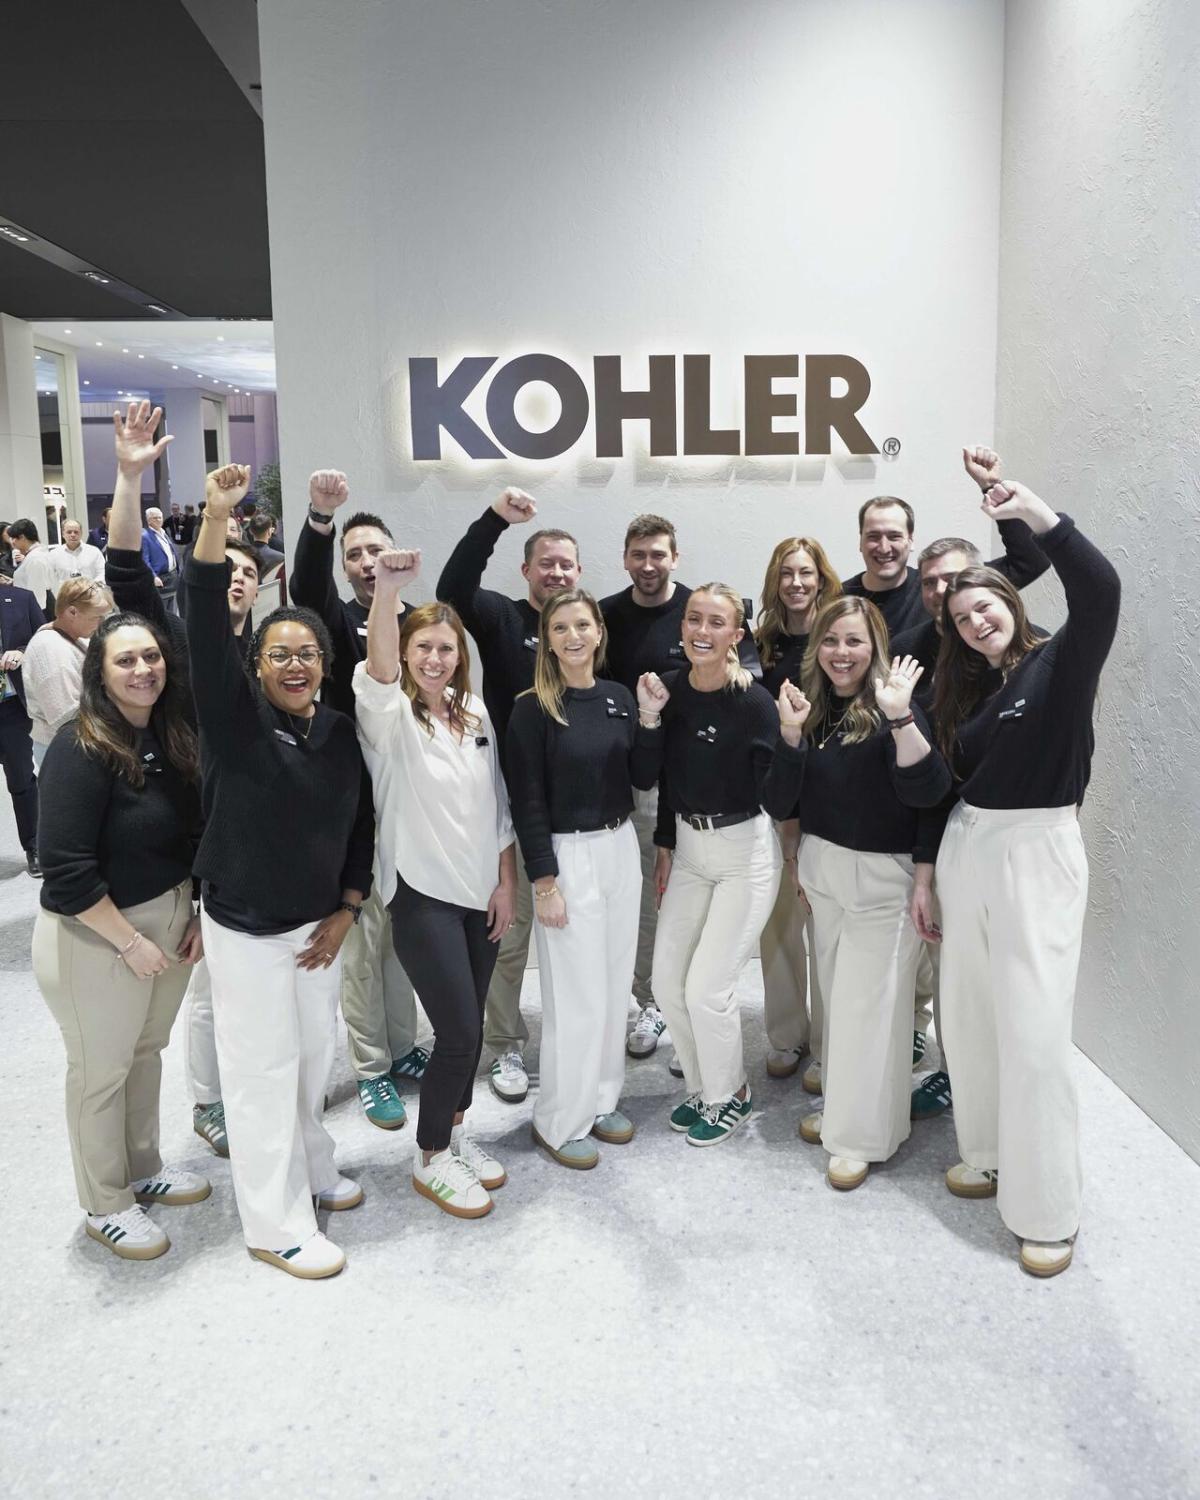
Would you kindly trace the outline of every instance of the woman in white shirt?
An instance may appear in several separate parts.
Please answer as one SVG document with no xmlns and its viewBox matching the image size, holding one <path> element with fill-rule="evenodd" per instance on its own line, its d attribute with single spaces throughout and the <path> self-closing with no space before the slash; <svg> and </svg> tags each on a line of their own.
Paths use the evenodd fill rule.
<svg viewBox="0 0 1200 1500">
<path fill-rule="evenodd" d="M 455 1217 L 477 1218 L 492 1210 L 490 1193 L 506 1181 L 505 1169 L 466 1134 L 464 1123 L 481 1051 L 483 1008 L 501 938 L 513 922 L 516 876 L 514 837 L 494 733 L 483 703 L 470 694 L 467 643 L 459 616 L 441 602 L 422 606 L 397 619 L 398 592 L 417 576 L 419 552 L 387 551 L 375 560 L 375 593 L 368 621 L 368 654 L 354 674 L 358 732 L 374 788 L 377 817 L 376 877 L 381 897 L 391 910 L 395 950 L 433 1025 L 436 1041 L 422 1081 L 413 1182 L 416 1190 Z"/>
<path fill-rule="evenodd" d="M 55 619 L 35 633 L 25 651 L 22 667 L 28 712 L 31 720 L 34 759 L 39 770 L 47 749 L 57 730 L 77 716 L 82 689 L 82 668 L 90 637 L 115 606 L 108 587 L 81 576 L 64 581 L 57 591 Z"/>
</svg>

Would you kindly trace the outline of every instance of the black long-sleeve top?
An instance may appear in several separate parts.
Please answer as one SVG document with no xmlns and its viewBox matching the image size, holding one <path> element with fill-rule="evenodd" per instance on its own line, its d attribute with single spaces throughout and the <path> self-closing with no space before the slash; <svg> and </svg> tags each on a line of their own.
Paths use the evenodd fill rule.
<svg viewBox="0 0 1200 1500">
<path fill-rule="evenodd" d="M 355 599 L 343 600 L 338 593 L 333 576 L 335 533 L 323 535 L 305 521 L 297 540 L 289 586 L 293 603 L 311 608 L 321 617 L 332 638 L 334 657 L 330 674 L 322 689 L 322 702 L 354 719 L 356 703 L 352 683 L 355 665 L 366 657 L 368 609 Z M 401 622 L 412 606 L 402 601 L 397 617 Z"/>
<path fill-rule="evenodd" d="M 272 706 L 251 684 L 244 671 L 230 623 L 226 599 L 228 564 L 196 562 L 188 561 L 189 608 L 186 624 L 191 647 L 193 689 L 201 731 L 206 825 L 195 866 L 204 883 L 211 915 L 224 924 L 259 933 L 285 930 L 327 917 L 338 908 L 343 888 L 370 891 L 374 838 L 373 797 L 352 721 L 321 703 L 307 721 Z"/>
<path fill-rule="evenodd" d="M 608 634 L 605 671 L 609 677 L 635 693 L 638 678 L 648 671 L 660 676 L 688 665 L 682 641 L 682 623 L 692 588 L 677 583 L 672 598 L 662 605 L 642 606 L 634 601 L 632 586 L 599 601 Z M 762 676 L 762 668 L 748 623 L 738 649 L 741 663 L 756 679 Z M 750 601 L 743 600 L 747 623 L 751 618 Z"/>
<path fill-rule="evenodd" d="M 476 642 L 484 672 L 482 694 L 496 734 L 503 762 L 508 722 L 516 696 L 532 686 L 541 614 L 529 603 L 481 587 L 481 581 L 496 544 L 509 524 L 489 508 L 473 523 L 451 553 L 437 583 L 437 598 L 453 605 Z"/>
<path fill-rule="evenodd" d="M 75 722 L 63 725 L 48 748 L 39 776 L 40 797 L 38 852 L 44 876 L 39 900 L 46 910 L 70 917 L 87 910 L 107 895 L 122 911 L 152 899 L 189 878 L 200 829 L 200 789 L 186 781 L 166 756 L 151 728 L 140 733 L 138 754 L 145 768 L 144 786 L 137 788 L 99 757 L 84 750 L 78 743 Z"/>
<path fill-rule="evenodd" d="M 801 667 L 810 637 L 809 632 L 793 635 L 781 631 L 773 644 L 771 663 L 763 662 L 763 686 L 773 696 L 777 696 L 784 680 L 789 680 L 799 688 L 801 680 Z"/>
<path fill-rule="evenodd" d="M 167 611 L 162 598 L 162 592 L 154 583 L 154 574 L 144 559 L 140 549 L 117 549 L 110 546 L 105 555 L 105 579 L 119 610 L 138 614 L 159 627 L 171 642 L 182 671 L 190 675 L 186 632 L 183 621 L 179 616 Z"/>
<path fill-rule="evenodd" d="M 1070 516 L 1061 515 L 1057 526 L 1035 539 L 1064 584 L 1068 622 L 1043 645 L 1031 651 L 1001 684 L 999 672 L 989 675 L 996 685 L 959 729 L 952 766 L 958 797 L 973 806 L 992 809 L 1054 808 L 1080 804 L 1089 780 L 1094 743 L 1093 708 L 1101 671 L 1115 637 L 1120 605 L 1120 579 L 1114 567 L 1099 549 L 1079 532 Z"/>
<path fill-rule="evenodd" d="M 507 782 L 513 819 L 530 881 L 559 873 L 551 838 L 554 833 L 595 830 L 629 815 L 633 809 L 632 787 L 649 788 L 657 780 L 659 756 L 647 731 L 639 729 L 637 705 L 631 693 L 619 683 L 598 678 L 591 689 L 563 691 L 564 726 L 547 716 L 534 694 L 521 696 L 514 705 L 507 732 Z"/>
<path fill-rule="evenodd" d="M 675 814 L 716 816 L 764 809 L 779 821 L 789 816 L 798 799 L 805 752 L 803 746 L 792 748 L 780 736 L 778 713 L 772 698 L 757 681 L 747 688 L 700 692 L 691 686 L 686 670 L 662 678 L 670 694 L 659 730 L 646 732 L 645 744 L 659 759 L 659 814 L 653 842 L 661 848 L 675 848 L 676 837 Z"/>
<path fill-rule="evenodd" d="M 951 774 L 936 748 L 911 767 L 897 766 L 894 736 L 884 723 L 868 739 L 847 745 L 840 735 L 804 740 L 805 756 L 799 802 L 795 812 L 802 832 L 862 852 L 911 855 L 915 862 L 933 862 L 944 818 L 936 810 L 951 789 Z M 933 736 L 923 711 L 914 704 L 912 711 L 918 727 L 932 746 Z"/>
<path fill-rule="evenodd" d="M 920 577 L 916 568 L 908 568 L 903 582 L 895 588 L 884 590 L 873 590 L 866 587 L 863 572 L 843 581 L 843 594 L 866 598 L 879 609 L 888 627 L 889 638 L 903 631 L 919 625 L 926 616 L 922 601 Z"/>
</svg>

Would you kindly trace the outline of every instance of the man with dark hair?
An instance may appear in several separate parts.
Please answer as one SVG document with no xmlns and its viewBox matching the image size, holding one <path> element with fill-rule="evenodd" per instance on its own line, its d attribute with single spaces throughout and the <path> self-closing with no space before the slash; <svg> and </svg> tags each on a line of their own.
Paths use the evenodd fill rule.
<svg viewBox="0 0 1200 1500">
<path fill-rule="evenodd" d="M 183 508 L 182 527 L 182 545 L 190 548 L 194 541 L 198 520 L 195 507 L 191 504 L 185 504 Z"/>
<path fill-rule="evenodd" d="M 907 502 L 894 496 L 880 495 L 866 501 L 859 510 L 859 549 L 865 564 L 864 571 L 843 582 L 843 593 L 867 598 L 879 608 L 892 635 L 920 622 L 922 615 L 919 578 L 915 569 L 907 566 L 915 528 L 914 510 Z"/>
<path fill-rule="evenodd" d="M 185 547 L 191 540 L 181 506 L 178 502 L 171 502 L 170 514 L 164 521 L 164 530 L 178 549 Z"/>
<path fill-rule="evenodd" d="M 52 618 L 54 612 L 53 601 L 56 588 L 56 580 L 48 549 L 41 544 L 38 530 L 34 522 L 25 517 L 8 524 L 7 533 L 15 561 L 21 557 L 13 576 L 13 585 L 27 590 L 33 594 L 39 608 Z"/>
<path fill-rule="evenodd" d="M 26 707 L 21 668 L 25 649 L 33 635 L 45 624 L 45 618 L 32 591 L 9 584 L 0 586 L 0 758 L 28 871 L 35 879 L 41 875 L 37 854 L 38 795 L 34 767 L 31 732 L 32 726 Z"/>
<path fill-rule="evenodd" d="M 258 551 L 261 564 L 261 577 L 266 582 L 276 582 L 278 570 L 285 565 L 285 554 L 273 547 L 271 543 L 275 530 L 275 519 L 267 512 L 256 512 L 251 518 L 248 528 L 250 542 Z"/>
<path fill-rule="evenodd" d="M 510 526 L 529 523 L 537 513 L 536 501 L 526 492 L 510 487 L 470 526 L 447 561 L 437 585 L 437 598 L 453 605 L 473 637 L 483 668 L 483 697 L 496 734 L 502 765 L 508 723 L 516 696 L 533 685 L 541 607 L 553 593 L 577 584 L 581 571 L 578 544 L 571 534 L 555 527 L 534 531 L 525 542 L 521 572 L 527 586 L 526 599 L 516 599 L 482 587 L 482 578 L 497 542 Z M 533 918 L 531 889 L 523 862 L 519 860 L 516 917 L 502 941 L 485 1006 L 484 1044 L 494 1057 L 489 1079 L 494 1093 L 507 1102 L 519 1103 L 528 1093 L 529 1081 L 522 1054 L 528 1033 L 519 1005 Z"/>
<path fill-rule="evenodd" d="M 390 916 L 375 888 L 364 901 L 361 917 L 345 939 L 341 1003 L 360 1100 L 368 1121 L 384 1129 L 398 1129 L 406 1122 L 406 1110 L 397 1088 L 397 1080 L 422 1078 L 429 1053 L 416 1044 L 417 1020 L 415 992 L 396 955 L 392 941 Z M 395 546 L 389 529 L 379 516 L 361 511 L 348 516 L 341 532 L 341 562 L 354 597 L 348 601 L 340 599 L 333 577 L 335 515 L 350 500 L 347 478 L 338 470 L 319 470 L 309 478 L 309 514 L 297 541 L 290 586 L 293 602 L 314 609 L 330 632 L 334 648 L 332 672 L 323 689 L 323 701 L 354 718 L 357 706 L 352 686 L 354 667 L 366 657 L 367 621 L 375 588 L 374 566 L 379 555 Z M 398 617 L 401 621 L 411 606 L 402 602 Z"/>
<path fill-rule="evenodd" d="M 95 527 L 89 530 L 87 538 L 89 544 L 102 551 L 107 547 L 109 534 L 109 521 L 111 513 L 111 508 L 105 508 L 101 514 L 100 523 Z"/>
<path fill-rule="evenodd" d="M 633 518 L 626 530 L 622 563 L 632 582 L 629 587 L 599 602 L 608 632 L 606 675 L 635 692 L 638 679 L 647 671 L 660 675 L 686 665 L 681 636 L 682 620 L 693 589 L 674 580 L 679 558 L 676 533 L 672 522 L 658 514 L 643 514 Z M 651 972 L 657 915 L 654 869 L 656 854 L 653 838 L 658 809 L 658 788 L 635 792 L 634 826 L 638 836 L 643 878 L 633 990 L 640 1012 L 627 1039 L 626 1051 L 635 1058 L 654 1053 L 666 1024 L 652 996 Z M 761 666 L 751 630 L 747 628 L 738 649 L 741 663 L 755 678 L 761 678 Z M 743 601 L 747 622 L 752 618 L 750 600 Z"/>
</svg>

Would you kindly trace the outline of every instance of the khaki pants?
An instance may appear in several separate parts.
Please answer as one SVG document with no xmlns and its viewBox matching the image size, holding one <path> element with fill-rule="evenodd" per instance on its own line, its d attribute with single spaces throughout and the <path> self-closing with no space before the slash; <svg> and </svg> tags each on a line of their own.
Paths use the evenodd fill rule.
<svg viewBox="0 0 1200 1500">
<path fill-rule="evenodd" d="M 513 925 L 502 939 L 485 1006 L 483 1042 L 485 1050 L 497 1057 L 511 1050 L 522 1051 L 530 1033 L 520 1011 L 520 997 L 531 937 L 533 917 L 532 890 L 522 860 L 517 856 L 517 899 Z"/>
<path fill-rule="evenodd" d="M 824 1023 L 824 1008 L 815 959 L 812 915 L 798 896 L 785 866 L 777 897 L 759 942 L 764 992 L 764 1023 L 770 1047 L 780 1051 L 808 1048 L 814 1060 L 821 1060 Z"/>
<path fill-rule="evenodd" d="M 1024 810 L 986 810 L 959 803 L 952 814 L 938 854 L 937 875 L 944 935 L 941 969 L 941 1000 L 947 1063 L 955 1091 L 954 1119 L 961 1159 L 972 1168 L 998 1171 L 998 1208 L 1004 1224 L 1020 1238 L 1058 1242 L 1077 1232 L 1082 1190 L 1076 1095 L 1072 1067 L 1072 1017 L 1088 890 L 1088 865 L 1074 807 Z"/>
<path fill-rule="evenodd" d="M 813 909 L 817 964 L 826 1007 L 823 1070 L 824 1097 L 822 1143 L 830 1154 L 871 1162 L 887 1161 L 910 1134 L 912 1000 L 921 945 L 908 912 L 914 878 L 909 856 L 859 852 L 807 834 L 800 847 L 799 876 Z"/>
<path fill-rule="evenodd" d="M 127 1210 L 135 1201 L 129 1183 L 154 1174 L 163 1166 L 159 1151 L 159 1103 L 162 1055 L 187 984 L 191 968 L 173 961 L 166 972 L 149 981 L 136 978 L 110 943 L 76 919 L 38 910 L 32 949 L 34 974 L 48 1006 L 62 1032 L 67 1054 L 66 1104 L 67 1126 L 80 1204 L 88 1214 L 112 1214 Z M 123 910 L 134 927 L 173 960 L 192 914 L 189 880 L 145 903 Z"/>
<path fill-rule="evenodd" d="M 416 1000 L 413 987 L 397 957 L 392 938 L 390 913 L 379 897 L 377 884 L 364 902 L 360 922 L 352 927 L 344 942 L 341 1005 L 348 1036 L 350 1059 L 358 1080 L 377 1078 L 388 1073 L 393 1061 L 404 1057 L 415 1045 L 417 1030 Z"/>
<path fill-rule="evenodd" d="M 639 852 L 641 882 L 637 945 L 632 990 L 639 1007 L 645 1008 L 655 1003 L 652 988 L 652 972 L 654 945 L 658 914 L 654 878 L 657 849 L 653 841 L 658 814 L 658 788 L 653 788 L 647 791 L 634 789 L 634 811 L 631 819 L 637 836 Z"/>
</svg>

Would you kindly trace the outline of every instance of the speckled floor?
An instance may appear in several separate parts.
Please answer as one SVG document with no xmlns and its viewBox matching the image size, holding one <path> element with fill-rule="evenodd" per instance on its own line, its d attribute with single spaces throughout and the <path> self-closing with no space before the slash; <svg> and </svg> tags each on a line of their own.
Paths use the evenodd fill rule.
<svg viewBox="0 0 1200 1500">
<path fill-rule="evenodd" d="M 529 1141 L 530 1104 L 501 1105 L 484 1086 L 473 1118 L 511 1173 L 491 1217 L 465 1224 L 442 1215 L 408 1186 L 412 1128 L 390 1136 L 364 1122 L 340 1051 L 330 1118 L 342 1168 L 363 1182 L 368 1201 L 330 1226 L 351 1264 L 335 1281 L 303 1284 L 249 1258 L 242 1247 L 228 1171 L 191 1132 L 179 1039 L 166 1054 L 162 1118 L 166 1159 L 211 1174 L 213 1197 L 194 1208 L 153 1210 L 173 1238 L 171 1253 L 149 1264 L 124 1264 L 82 1235 L 63 1126 L 61 1044 L 28 969 L 36 890 L 18 862 L 7 798 L 0 798 L 0 1147 L 8 1185 L 0 1304 L 0 1493 L 23 1500 L 80 1493 L 185 1497 L 536 1497 L 823 1496 L 823 1500 L 923 1496 L 1174 1499 L 1200 1494 L 1200 1170 L 1083 1057 L 1078 1057 L 1087 1180 L 1084 1227 L 1070 1272 L 1045 1284 L 1024 1276 L 993 1205 L 952 1199 L 940 1177 L 956 1155 L 949 1118 L 919 1127 L 897 1159 L 848 1196 L 826 1188 L 822 1152 L 799 1142 L 800 1082 L 766 1079 L 758 969 L 746 971 L 741 999 L 758 1115 L 729 1145 L 701 1153 L 667 1130 L 664 1116 L 678 1092 L 661 1056 L 629 1065 L 627 1103 L 640 1135 L 586 1174 L 555 1167 Z M 536 1038 L 536 975 L 526 990 Z"/>
</svg>

